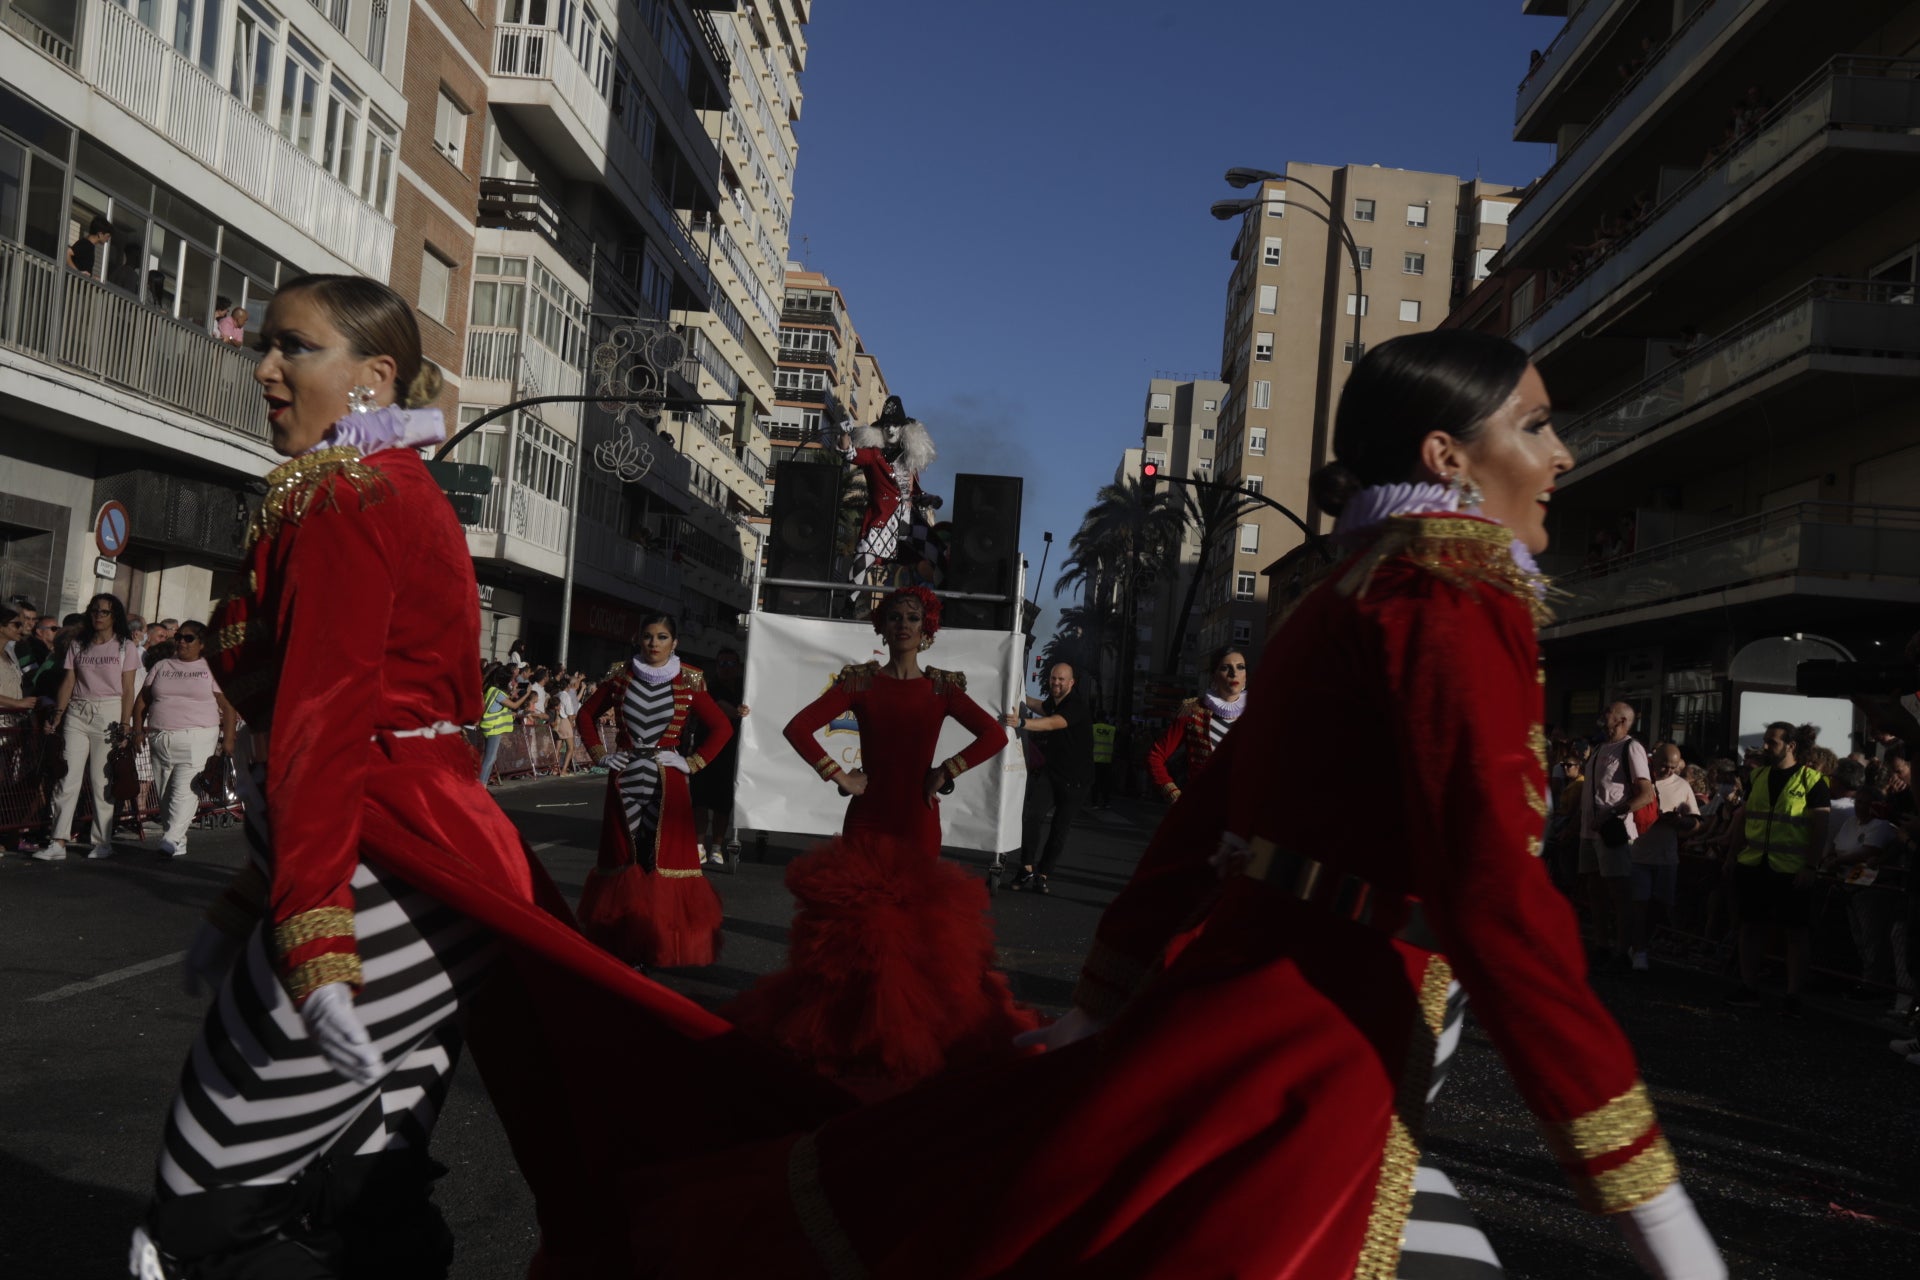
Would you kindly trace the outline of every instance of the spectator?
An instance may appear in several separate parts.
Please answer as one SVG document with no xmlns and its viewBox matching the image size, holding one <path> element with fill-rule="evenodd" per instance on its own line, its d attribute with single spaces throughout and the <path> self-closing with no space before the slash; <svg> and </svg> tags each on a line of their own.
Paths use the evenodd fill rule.
<svg viewBox="0 0 1920 1280">
<path fill-rule="evenodd" d="M 1117 727 L 1110 716 L 1102 714 L 1098 717 L 1092 728 L 1093 774 L 1088 806 L 1090 810 L 1110 809 L 1111 804 L 1115 746 Z"/>
<path fill-rule="evenodd" d="M 237 715 L 217 686 L 205 657 L 206 624 L 191 620 L 177 627 L 176 639 L 148 650 L 158 657 L 134 709 L 135 742 L 150 743 L 156 792 L 164 806 L 164 830 L 158 849 L 174 859 L 186 855 L 188 829 L 197 813 L 198 801 L 191 784 L 215 753 L 231 754 Z"/>
<path fill-rule="evenodd" d="M 26 643 L 25 616 L 9 605 L 0 605 L 0 639 L 6 642 L 0 649 L 0 732 L 23 729 L 27 724 L 27 714 L 35 710 L 36 700 L 29 695 L 21 668 L 15 656 L 16 646 Z M 0 781 L 6 777 L 5 771 L 0 768 Z"/>
<path fill-rule="evenodd" d="M 1092 721 L 1085 697 L 1076 691 L 1074 668 L 1062 662 L 1050 669 L 1047 699 L 1029 697 L 1005 719 L 1009 725 L 1040 736 L 1041 769 L 1029 775 L 1023 812 L 1022 871 L 1008 887 L 1048 893 L 1048 875 L 1063 851 L 1074 817 L 1085 803 L 1093 772 Z M 1040 711 L 1040 716 L 1023 719 L 1022 712 Z"/>
<path fill-rule="evenodd" d="M 1810 963 L 1807 892 L 1811 887 L 1816 863 L 1827 842 L 1832 795 L 1826 780 L 1795 757 L 1795 727 L 1783 721 L 1767 726 L 1761 751 L 1766 765 L 1754 771 L 1748 789 L 1736 856 L 1727 863 L 1740 908 L 1739 959 L 1742 984 L 1727 1000 L 1736 1007 L 1759 1007 L 1758 974 L 1770 925 L 1786 930 L 1788 978 L 1784 1012 L 1795 1015 Z"/>
<path fill-rule="evenodd" d="M 237 321 L 229 298 L 222 296 L 216 299 L 212 335 L 224 342 L 234 345 L 244 344 L 243 318 Z"/>
<path fill-rule="evenodd" d="M 483 784 L 491 785 L 501 742 L 514 729 L 514 713 L 530 701 L 527 694 L 516 697 L 510 692 L 513 684 L 513 669 L 505 663 L 492 667 L 483 680 L 483 712 L 479 727 L 485 743 L 479 777 Z"/>
<path fill-rule="evenodd" d="M 132 642 L 138 647 L 144 649 L 146 642 L 146 621 L 142 615 L 129 613 L 126 617 L 126 623 Z"/>
<path fill-rule="evenodd" d="M 1661 816 L 1633 841 L 1631 853 L 1631 969 L 1642 972 L 1649 968 L 1650 921 L 1653 903 L 1661 903 L 1670 925 L 1676 902 L 1680 839 L 1699 824 L 1699 810 L 1695 792 L 1684 776 L 1684 762 L 1678 746 L 1669 743 L 1658 748 L 1650 758 L 1655 796 Z"/>
<path fill-rule="evenodd" d="M 41 615 L 34 624 L 31 637 L 24 646 L 15 645 L 23 675 L 32 690 L 40 676 L 52 662 L 55 643 L 61 629 L 61 621 L 49 615 Z"/>
<path fill-rule="evenodd" d="M 111 857 L 111 824 L 115 807 L 109 796 L 106 766 L 109 747 L 130 725 L 140 663 L 124 604 L 114 595 L 102 593 L 90 601 L 86 616 L 92 631 L 67 648 L 50 729 L 62 731 L 66 770 L 56 794 L 49 842 L 33 856 L 42 861 L 64 860 L 82 784 L 89 786 L 93 805 L 91 859 Z"/>
<path fill-rule="evenodd" d="M 140 292 L 142 247 L 137 240 L 123 243 L 120 248 L 119 259 L 107 272 L 107 284 L 138 298 Z"/>
<path fill-rule="evenodd" d="M 244 345 L 247 339 L 245 331 L 249 320 L 249 311 L 243 307 L 235 307 L 231 313 L 233 336 L 227 340 L 236 345 Z"/>
<path fill-rule="evenodd" d="M 743 702 L 744 686 L 742 655 L 731 646 L 719 650 L 706 672 L 709 694 L 732 725 L 733 735 L 703 770 L 692 776 L 690 788 L 696 836 L 703 864 L 710 863 L 728 869 L 728 849 L 737 843 L 731 826 L 739 756 L 738 746 L 741 721 L 748 711 Z"/>
<path fill-rule="evenodd" d="M 577 763 L 584 767 L 588 760 L 580 748 L 576 722 L 582 700 L 582 690 L 585 684 L 584 672 L 574 672 L 563 675 L 556 700 L 556 714 L 553 721 L 557 743 L 564 744 L 564 752 L 557 771 L 563 775 L 571 773 Z"/>
<path fill-rule="evenodd" d="M 4 647 L 6 655 L 13 659 L 24 675 L 43 656 L 37 636 L 39 617 L 38 610 L 28 598 L 22 595 L 15 595 L 9 598 L 6 606 L 18 617 L 18 638 L 7 642 Z"/>
<path fill-rule="evenodd" d="M 1587 886 L 1597 944 L 1616 964 L 1629 965 L 1632 858 L 1632 843 L 1639 833 L 1632 814 L 1656 801 L 1646 750 L 1629 735 L 1638 716 L 1630 704 L 1616 701 L 1608 709 L 1605 724 L 1608 739 L 1591 753 L 1582 808 L 1582 841 L 1579 871 Z"/>
<path fill-rule="evenodd" d="M 170 618 L 148 625 L 143 647 L 150 650 L 169 642 L 180 624 L 175 619 Z"/>
<path fill-rule="evenodd" d="M 103 215 L 96 214 L 90 220 L 87 232 L 67 250 L 67 264 L 73 269 L 89 276 L 97 275 L 99 247 L 108 243 L 113 233 L 112 223 Z"/>
</svg>

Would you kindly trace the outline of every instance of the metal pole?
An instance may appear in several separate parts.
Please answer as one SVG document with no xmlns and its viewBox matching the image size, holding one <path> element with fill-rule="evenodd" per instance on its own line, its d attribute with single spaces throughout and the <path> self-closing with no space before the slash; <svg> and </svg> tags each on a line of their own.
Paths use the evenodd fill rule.
<svg viewBox="0 0 1920 1280">
<path fill-rule="evenodd" d="M 433 456 L 435 461 L 443 460 L 454 447 L 477 429 L 507 413 L 540 404 L 567 403 L 591 404 L 608 403 L 656 405 L 663 411 L 677 411 L 690 407 L 713 406 L 738 406 L 743 402 L 739 399 L 715 399 L 663 397 L 658 393 L 621 395 L 547 395 L 524 398 L 496 408 L 474 419 L 446 441 Z"/>
<path fill-rule="evenodd" d="M 566 668 L 570 652 L 571 612 L 576 564 L 579 499 L 585 458 L 586 419 L 584 409 L 576 423 L 575 458 L 569 497 L 565 555 L 559 625 L 560 631 L 557 665 L 563 672 Z M 597 273 L 597 244 L 590 253 L 589 274 L 589 299 L 592 295 Z"/>
<path fill-rule="evenodd" d="M 1043 584 L 1046 565 L 1049 557 L 1053 538 L 1051 532 L 1043 532 L 1044 545 L 1043 550 L 1043 558 L 1039 574 L 1033 583 L 1033 600 L 1037 604 L 1038 591 Z M 1021 571 L 1024 576 L 1024 564 Z"/>
</svg>

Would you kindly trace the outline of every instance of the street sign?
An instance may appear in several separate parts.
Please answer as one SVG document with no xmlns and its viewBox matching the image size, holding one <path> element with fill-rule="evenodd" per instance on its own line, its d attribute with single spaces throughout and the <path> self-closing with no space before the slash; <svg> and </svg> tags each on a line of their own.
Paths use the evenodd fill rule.
<svg viewBox="0 0 1920 1280">
<path fill-rule="evenodd" d="M 110 558 L 119 556 L 126 548 L 130 540 L 131 524 L 127 508 L 118 500 L 110 500 L 101 507 L 96 517 L 94 532 L 97 547 L 101 555 Z"/>
<path fill-rule="evenodd" d="M 491 467 L 428 460 L 426 467 L 452 503 L 457 516 L 463 524 L 477 524 L 481 521 L 485 502 L 492 489 L 493 473 Z"/>
<path fill-rule="evenodd" d="M 117 563 L 114 559 L 102 556 L 96 558 L 94 568 L 97 577 L 106 580 L 113 580 L 117 573 Z"/>
</svg>

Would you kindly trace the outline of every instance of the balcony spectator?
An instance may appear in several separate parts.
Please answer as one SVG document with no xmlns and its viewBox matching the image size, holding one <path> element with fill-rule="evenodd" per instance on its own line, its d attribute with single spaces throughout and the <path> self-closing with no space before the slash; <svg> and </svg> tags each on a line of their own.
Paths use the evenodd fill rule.
<svg viewBox="0 0 1920 1280">
<path fill-rule="evenodd" d="M 167 276 L 164 270 L 155 269 L 147 272 L 147 304 L 168 314 L 173 314 L 174 295 L 168 286 Z"/>
<path fill-rule="evenodd" d="M 1702 331 L 1696 326 L 1688 325 L 1682 328 L 1675 342 L 1669 345 L 1668 353 L 1677 362 L 1686 360 L 1702 345 L 1704 338 Z"/>
<path fill-rule="evenodd" d="M 243 307 L 235 307 L 231 313 L 234 335 L 229 341 L 236 345 L 245 345 L 247 340 L 245 332 L 249 319 L 249 311 Z"/>
<path fill-rule="evenodd" d="M 118 261 L 108 270 L 106 283 L 138 299 L 140 292 L 142 247 L 138 241 L 127 241 L 120 246 Z"/>
<path fill-rule="evenodd" d="M 103 215 L 96 214 L 90 220 L 87 232 L 67 250 L 67 264 L 73 269 L 86 275 L 93 276 L 97 274 L 99 249 L 108 243 L 113 233 L 112 223 Z"/>
<path fill-rule="evenodd" d="M 216 297 L 212 335 L 221 341 L 236 345 L 244 344 L 244 333 L 243 322 L 236 322 L 230 299 L 224 296 Z"/>
<path fill-rule="evenodd" d="M 1679 845 L 1681 838 L 1699 825 L 1698 799 L 1684 775 L 1684 762 L 1679 747 L 1670 743 L 1657 748 L 1651 758 L 1655 797 L 1660 815 L 1647 831 L 1641 832 L 1633 842 L 1629 909 L 1631 922 L 1630 965 L 1635 972 L 1648 970 L 1651 915 L 1654 903 L 1660 904 L 1668 924 L 1672 924 L 1679 870 Z"/>
</svg>

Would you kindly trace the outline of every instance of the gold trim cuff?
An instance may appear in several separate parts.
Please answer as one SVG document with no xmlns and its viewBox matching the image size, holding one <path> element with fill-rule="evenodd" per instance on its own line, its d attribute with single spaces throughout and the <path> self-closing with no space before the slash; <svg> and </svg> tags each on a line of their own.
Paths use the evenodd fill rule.
<svg viewBox="0 0 1920 1280">
<path fill-rule="evenodd" d="M 684 869 L 656 868 L 656 874 L 665 879 L 700 878 L 704 873 L 701 869 Z"/>
<path fill-rule="evenodd" d="M 1677 1161 L 1664 1137 L 1659 1137 L 1645 1150 L 1625 1163 L 1594 1176 L 1574 1177 L 1574 1186 L 1582 1206 L 1591 1212 L 1606 1213 L 1622 1212 L 1650 1200 L 1678 1180 Z"/>
<path fill-rule="evenodd" d="M 283 957 L 301 946 L 321 940 L 354 936 L 354 917 L 351 909 L 340 907 L 321 907 L 298 913 L 275 927 L 273 937 L 277 953 Z"/>
<path fill-rule="evenodd" d="M 321 986 L 336 982 L 348 982 L 357 988 L 362 985 L 363 979 L 361 960 L 357 953 L 328 953 L 302 963 L 291 970 L 285 977 L 285 987 L 297 1004 Z"/>
<path fill-rule="evenodd" d="M 957 779 L 971 767 L 960 755 L 955 755 L 947 760 L 941 767 L 950 779 Z"/>
<path fill-rule="evenodd" d="M 1640 1142 L 1657 1124 L 1657 1114 L 1643 1083 L 1637 1079 L 1629 1090 L 1598 1108 L 1567 1122 L 1542 1125 L 1542 1133 L 1549 1148 L 1558 1160 L 1568 1165 L 1591 1161 L 1629 1148 Z"/>
<path fill-rule="evenodd" d="M 684 757 L 688 765 L 689 775 L 696 773 L 707 766 L 707 762 L 700 754 L 696 753 Z"/>
<path fill-rule="evenodd" d="M 843 771 L 839 765 L 829 757 L 822 756 L 814 765 L 817 774 L 824 780 L 831 781 L 841 775 Z"/>
</svg>

